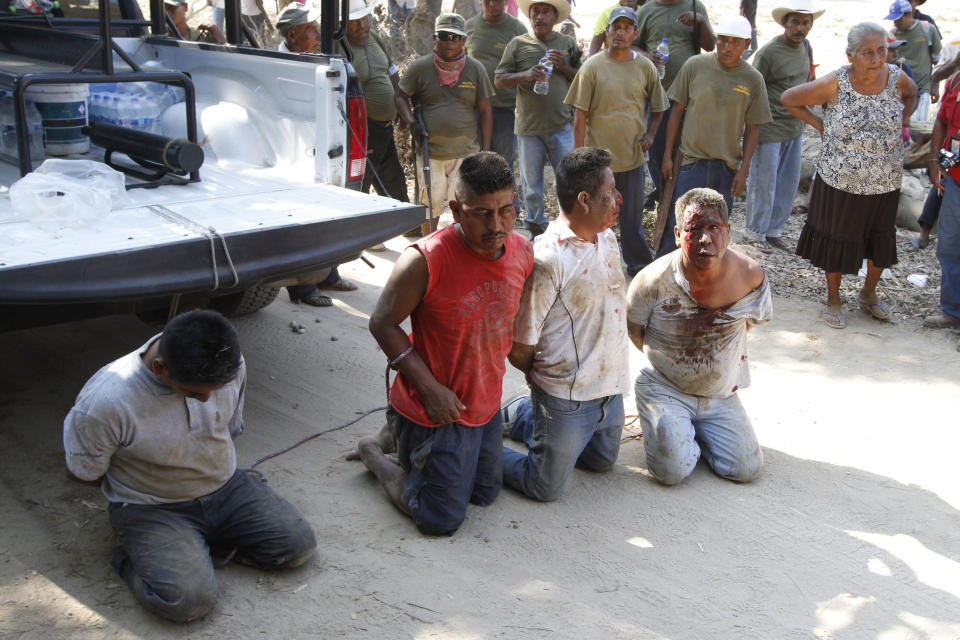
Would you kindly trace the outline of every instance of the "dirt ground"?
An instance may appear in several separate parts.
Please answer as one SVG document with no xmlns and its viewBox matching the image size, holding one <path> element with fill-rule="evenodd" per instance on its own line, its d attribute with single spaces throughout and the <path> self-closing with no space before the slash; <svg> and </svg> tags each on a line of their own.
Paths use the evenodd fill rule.
<svg viewBox="0 0 960 640">
<path fill-rule="evenodd" d="M 775 291 L 775 321 L 750 334 L 753 385 L 739 393 L 763 444 L 766 465 L 755 483 L 739 486 L 716 478 L 703 464 L 680 487 L 662 488 L 647 474 L 642 440 L 625 440 L 615 470 L 602 476 L 576 471 L 560 501 L 540 505 L 506 489 L 490 508 L 471 507 L 463 528 L 452 538 L 423 537 L 389 502 L 360 464 L 342 459 L 360 436 L 380 428 L 382 413 L 319 438 L 260 467 L 274 487 L 301 509 L 317 530 L 317 557 L 299 570 L 271 575 L 234 565 L 218 571 L 222 600 L 207 618 L 185 626 L 164 623 L 139 608 L 109 564 L 113 539 L 99 491 L 68 482 L 63 476 L 62 421 L 84 381 L 100 366 L 142 344 L 155 331 L 132 318 L 111 318 L 0 335 L 0 634 L 2 638 L 34 639 L 167 638 L 565 638 L 712 638 L 960 639 L 960 486 L 956 475 L 960 365 L 957 333 L 924 330 L 910 313 L 898 316 L 898 324 L 881 323 L 853 310 L 848 296 L 848 329 L 833 331 L 819 321 L 820 302 L 784 286 Z M 241 466 L 312 433 L 344 423 L 384 403 L 384 358 L 366 329 L 368 315 L 404 241 L 389 240 L 387 252 L 368 255 L 375 270 L 356 260 L 341 271 L 360 285 L 358 292 L 336 293 L 334 308 L 318 309 L 293 305 L 283 295 L 266 310 L 236 321 L 249 369 L 245 434 L 236 442 Z M 878 9 L 877 3 L 837 0 L 817 28 L 828 34 Z M 773 259 L 774 282 L 789 282 L 802 264 Z M 503 384 L 504 398 L 524 389 L 521 375 L 510 370 Z M 946 14 L 946 0 L 930 0 L 925 11 Z M 631 372 L 637 373 L 642 356 L 632 349 Z M 736 5 L 731 1 L 707 3 L 713 11 Z M 292 333 L 290 321 L 304 325 L 305 334 Z M 604 5 L 582 7 L 584 18 Z"/>
<path fill-rule="evenodd" d="M 703 465 L 679 487 L 664 488 L 648 477 L 641 441 L 625 441 L 615 470 L 602 476 L 575 471 L 561 500 L 537 505 L 507 489 L 490 508 L 471 507 L 464 527 L 453 538 L 425 538 L 394 508 L 360 464 L 342 460 L 360 435 L 379 428 L 380 413 L 261 465 L 272 486 L 295 503 L 314 525 L 321 545 L 314 561 L 290 573 L 265 574 L 232 564 L 219 572 L 222 601 L 204 620 L 185 626 L 163 623 L 139 608 L 108 563 L 113 541 L 100 492 L 64 480 L 60 424 L 81 385 L 99 366 L 144 342 L 154 330 L 131 318 L 114 318 L 0 335 L 0 503 L 5 541 L 0 546 L 0 636 L 14 638 L 345 637 L 430 638 L 960 638 L 960 486 L 956 481 L 960 363 L 956 335 L 879 322 L 852 312 L 845 332 L 829 329 L 818 320 L 818 304 L 801 299 L 775 296 L 776 320 L 750 334 L 753 385 L 740 393 L 765 449 L 765 468 L 755 483 L 740 486 L 718 479 Z M 314 432 L 335 426 L 384 403 L 382 356 L 366 329 L 367 316 L 403 241 L 395 238 L 385 253 L 371 255 L 374 271 L 357 261 L 344 266 L 343 274 L 361 284 L 357 292 L 337 294 L 335 308 L 316 309 L 294 305 L 282 297 L 261 313 L 236 321 L 249 367 L 245 434 L 236 441 L 242 466 Z M 522 377 L 511 371 L 504 382 L 504 397 L 523 389 Z M 304 335 L 289 330 L 291 320 L 306 326 Z M 641 355 L 633 351 L 630 369 L 638 371 Z"/>
</svg>

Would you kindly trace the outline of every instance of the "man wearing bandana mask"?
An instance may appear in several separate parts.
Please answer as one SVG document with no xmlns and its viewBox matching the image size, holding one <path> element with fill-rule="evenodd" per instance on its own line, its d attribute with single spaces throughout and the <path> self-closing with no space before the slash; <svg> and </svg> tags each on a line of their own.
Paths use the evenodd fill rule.
<svg viewBox="0 0 960 640">
<path fill-rule="evenodd" d="M 428 144 L 432 201 L 428 199 L 422 164 L 422 155 L 417 154 L 417 170 L 420 189 L 418 196 L 420 203 L 432 209 L 435 224 L 448 201 L 455 200 L 456 175 L 462 159 L 481 150 L 489 150 L 492 131 L 492 114 L 490 99 L 494 91 L 483 65 L 465 54 L 465 20 L 459 14 L 447 13 L 437 17 L 435 24 L 434 52 L 414 60 L 400 80 L 396 103 L 402 122 L 410 127 L 416 141 Z M 422 108 L 423 127 L 417 120 L 411 108 L 411 99 Z M 430 223 L 426 220 L 421 229 L 423 236 L 429 233 Z M 477 141 L 478 128 L 480 132 L 480 145 Z"/>
</svg>

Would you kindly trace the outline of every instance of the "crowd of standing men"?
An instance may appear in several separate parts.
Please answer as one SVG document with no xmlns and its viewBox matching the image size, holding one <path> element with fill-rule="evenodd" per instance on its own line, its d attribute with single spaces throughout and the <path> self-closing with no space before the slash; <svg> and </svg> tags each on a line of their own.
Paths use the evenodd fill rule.
<svg viewBox="0 0 960 640">
<path fill-rule="evenodd" d="M 567 0 L 519 1 L 534 33 L 504 12 L 505 0 L 483 0 L 483 13 L 469 21 L 454 13 L 437 17 L 434 52 L 415 60 L 401 77 L 370 23 L 371 3 L 353 0 L 342 46 L 363 83 L 367 105 L 371 185 L 380 193 L 406 200 L 406 186 L 393 138 L 396 116 L 429 151 L 418 163 L 419 199 L 432 212 L 418 239 L 401 253 L 369 320 L 370 330 L 395 372 L 386 424 L 379 434 L 360 439 L 355 456 L 374 474 L 394 504 L 426 535 L 451 535 L 462 525 L 469 504 L 491 505 L 503 485 L 541 502 L 558 499 L 575 466 L 600 474 L 617 462 L 629 384 L 628 345 L 632 342 L 646 357 L 634 389 L 649 471 L 663 485 L 676 485 L 692 473 L 701 457 L 717 475 L 735 482 L 750 482 L 762 468 L 763 452 L 736 392 L 750 383 L 746 334 L 772 319 L 771 286 L 758 262 L 729 247 L 732 197 L 747 192 L 747 231 L 757 243 L 783 247 L 781 233 L 798 184 L 800 140 L 804 122 L 824 137 L 807 220 L 796 252 L 824 270 L 829 294 L 822 318 L 831 327 L 844 328 L 839 280 L 866 259 L 869 271 L 857 303 L 881 321 L 891 313 L 875 291 L 881 269 L 896 262 L 894 219 L 899 193 L 905 131 L 918 102 L 940 103 L 931 142 L 930 175 L 939 203 L 942 314 L 925 322 L 934 327 L 960 326 L 960 56 L 934 71 L 940 39 L 908 0 L 895 0 L 888 14 L 896 33 L 870 22 L 853 26 L 847 40 L 848 65 L 815 80 L 812 48 L 806 38 L 822 11 L 796 0 L 771 12 L 783 32 L 753 54 L 756 30 L 744 16 L 726 16 L 712 26 L 700 2 L 625 0 L 605 13 L 605 35 L 584 63 L 573 39 L 552 29 L 570 14 Z M 177 317 L 140 348 L 100 369 L 83 388 L 63 427 L 68 478 L 101 487 L 119 543 L 112 562 L 142 606 L 167 620 L 188 621 L 206 614 L 219 598 L 211 555 L 268 569 L 293 568 L 309 560 L 317 541 L 311 526 L 293 505 L 237 467 L 232 438 L 242 430 L 246 370 L 237 333 L 215 312 L 195 311 Z M 276 20 L 285 52 L 315 51 L 318 35 L 313 10 L 294 2 Z M 654 258 L 642 230 L 646 152 L 658 199 L 669 201 L 670 218 Z M 506 361 L 525 374 L 530 391 L 500 406 Z M 550 222 L 544 215 L 543 171 L 546 161 L 554 167 L 559 216 Z M 517 148 L 527 227 L 535 242 L 518 233 L 513 151 Z M 896 38 L 917 82 L 888 60 L 888 41 Z M 451 208 L 455 224 L 430 232 L 444 205 Z M 339 277 L 290 296 L 315 296 L 317 286 L 337 286 Z M 525 453 L 503 444 L 504 437 L 527 445 Z M 663 41 L 669 44 L 669 59 L 655 52 Z M 621 244 L 612 229 L 620 218 Z"/>
</svg>

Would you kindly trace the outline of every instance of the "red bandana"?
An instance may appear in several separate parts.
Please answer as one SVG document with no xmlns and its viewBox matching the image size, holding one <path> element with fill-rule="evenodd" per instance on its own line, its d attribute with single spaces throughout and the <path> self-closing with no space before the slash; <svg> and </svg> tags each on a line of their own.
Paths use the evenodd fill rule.
<svg viewBox="0 0 960 640">
<path fill-rule="evenodd" d="M 434 64 L 438 74 L 440 85 L 453 87 L 457 82 L 462 71 L 465 65 L 466 53 L 462 49 L 459 56 L 452 60 L 446 60 L 442 59 L 434 47 Z"/>
</svg>

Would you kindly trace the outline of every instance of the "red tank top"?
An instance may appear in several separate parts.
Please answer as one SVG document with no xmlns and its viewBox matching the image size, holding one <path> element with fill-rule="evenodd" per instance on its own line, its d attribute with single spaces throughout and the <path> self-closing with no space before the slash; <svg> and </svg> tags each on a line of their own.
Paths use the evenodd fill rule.
<svg viewBox="0 0 960 640">
<path fill-rule="evenodd" d="M 490 260 L 477 254 L 468 247 L 453 224 L 413 244 L 425 257 L 428 269 L 428 282 L 424 298 L 411 315 L 411 341 L 439 383 L 453 390 L 465 406 L 458 423 L 468 426 L 481 426 L 487 423 L 500 407 L 502 378 L 505 372 L 505 359 L 512 346 L 513 324 L 524 283 L 533 266 L 533 253 L 531 243 L 518 233 L 511 233 L 506 240 L 504 253 L 498 260 Z M 390 391 L 390 402 L 397 411 L 415 423 L 425 426 L 439 426 L 427 416 L 419 391 L 400 374 L 396 378 Z"/>
<path fill-rule="evenodd" d="M 945 83 L 945 93 L 941 98 L 937 117 L 945 123 L 947 128 L 942 149 L 951 149 L 951 138 L 960 135 L 960 91 L 960 72 L 955 72 Z M 955 167 L 948 172 L 953 180 L 960 183 L 960 167 Z"/>
</svg>

